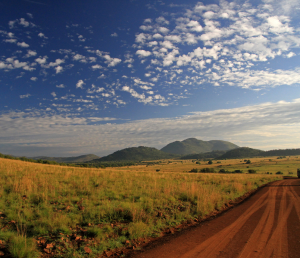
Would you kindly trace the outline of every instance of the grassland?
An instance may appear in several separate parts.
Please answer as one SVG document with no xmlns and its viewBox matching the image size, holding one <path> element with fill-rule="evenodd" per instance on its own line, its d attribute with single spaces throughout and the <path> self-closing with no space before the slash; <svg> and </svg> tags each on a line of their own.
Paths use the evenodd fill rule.
<svg viewBox="0 0 300 258">
<path fill-rule="evenodd" d="M 222 207 L 230 201 L 263 184 L 283 178 L 274 174 L 278 171 L 282 171 L 286 175 L 297 170 L 300 162 L 295 156 L 282 159 L 270 158 L 263 158 L 251 159 L 251 164 L 247 164 L 242 160 L 232 160 L 214 161 L 211 166 L 202 160 L 199 165 L 194 161 L 182 161 L 166 160 L 153 164 L 119 168 L 91 169 L 54 166 L 12 160 L 0 159 L 0 252 L 7 253 L 14 257 L 97 257 L 109 250 L 137 245 L 137 243 L 148 237 L 159 236 L 162 231 L 180 224 L 185 221 L 199 219 Z M 206 168 L 204 167 L 225 168 L 229 170 L 242 170 L 253 169 L 257 170 L 259 174 L 212 174 L 186 173 L 193 168 Z"/>
</svg>

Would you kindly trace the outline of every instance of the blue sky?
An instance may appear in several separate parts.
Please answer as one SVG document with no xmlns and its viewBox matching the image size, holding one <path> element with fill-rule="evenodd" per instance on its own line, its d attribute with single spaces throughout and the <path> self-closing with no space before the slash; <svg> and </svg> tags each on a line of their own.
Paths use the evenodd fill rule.
<svg viewBox="0 0 300 258">
<path fill-rule="evenodd" d="M 238 145 L 262 149 L 300 148 L 299 128 L 300 108 L 300 4 L 299 0 L 227 1 L 158 1 L 116 0 L 110 1 L 2 0 L 0 4 L 0 91 L 0 152 L 15 155 L 35 156 L 39 155 L 60 156 L 73 156 L 90 153 L 103 156 L 125 147 L 144 146 L 160 148 L 173 141 L 193 137 L 204 140 L 228 140 Z"/>
</svg>

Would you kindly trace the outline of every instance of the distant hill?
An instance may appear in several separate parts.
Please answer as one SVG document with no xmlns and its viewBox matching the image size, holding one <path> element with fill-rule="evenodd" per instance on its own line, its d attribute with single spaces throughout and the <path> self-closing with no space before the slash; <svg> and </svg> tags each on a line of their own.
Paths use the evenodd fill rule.
<svg viewBox="0 0 300 258">
<path fill-rule="evenodd" d="M 225 154 L 227 152 L 225 151 L 213 151 L 211 152 L 202 153 L 196 154 L 192 154 L 186 155 L 181 157 L 180 159 L 215 159 Z"/>
<path fill-rule="evenodd" d="M 283 156 L 300 155 L 300 149 L 282 149 L 265 151 L 257 149 L 255 149 L 247 147 L 242 147 L 232 150 L 228 151 L 224 154 L 218 157 L 218 159 L 228 159 L 247 158 L 262 156 L 260 157 L 280 156 Z"/>
<path fill-rule="evenodd" d="M 150 160 L 167 159 L 176 157 L 175 155 L 169 154 L 159 150 L 155 148 L 141 146 L 139 147 L 134 147 L 128 148 L 114 152 L 114 153 L 104 157 L 94 160 L 93 159 L 93 163 L 97 162 L 110 161 L 141 161 Z"/>
<path fill-rule="evenodd" d="M 190 138 L 182 141 L 176 141 L 169 144 L 162 148 L 161 151 L 168 153 L 180 155 L 195 154 L 210 152 L 215 151 L 224 151 L 231 150 L 240 147 L 232 143 L 225 141 L 218 140 L 204 141 L 193 138 Z"/>
<path fill-rule="evenodd" d="M 42 159 L 40 160 L 43 160 L 54 161 L 60 163 L 81 163 L 90 161 L 95 159 L 99 159 L 99 156 L 97 156 L 93 154 L 86 154 L 88 155 L 84 155 L 73 157 L 53 157 L 41 156 L 30 158 L 36 160 Z"/>
<path fill-rule="evenodd" d="M 265 152 L 265 155 L 268 156 L 287 156 L 296 155 L 300 155 L 300 150 L 299 148 L 297 149 L 286 149 L 270 150 Z"/>
<path fill-rule="evenodd" d="M 247 147 L 243 147 L 239 148 L 228 151 L 224 154 L 218 157 L 218 159 L 230 159 L 247 158 L 259 156 L 265 156 L 265 151 L 260 150 Z"/>
</svg>

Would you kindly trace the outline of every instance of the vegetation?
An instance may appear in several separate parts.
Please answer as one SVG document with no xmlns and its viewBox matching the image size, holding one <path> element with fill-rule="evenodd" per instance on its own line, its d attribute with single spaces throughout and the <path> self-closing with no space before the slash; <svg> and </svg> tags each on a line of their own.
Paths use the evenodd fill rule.
<svg viewBox="0 0 300 258">
<path fill-rule="evenodd" d="M 125 246 L 135 246 L 149 236 L 157 236 L 164 230 L 177 225 L 185 221 L 199 219 L 220 208 L 226 203 L 261 185 L 282 177 L 263 174 L 202 174 L 182 173 L 182 170 L 192 166 L 193 162 L 179 162 L 166 160 L 152 166 L 142 165 L 137 166 L 105 169 L 87 168 L 79 168 L 24 162 L 17 160 L 0 159 L 0 236 L 1 244 L 13 257 L 37 257 L 37 252 L 41 252 L 48 257 L 84 257 L 88 254 L 92 257 L 100 256 L 105 250 L 112 250 Z M 218 164 L 213 164 L 209 169 L 213 169 Z M 167 173 L 168 169 L 178 173 Z M 256 165 L 254 160 L 251 165 Z"/>
<path fill-rule="evenodd" d="M 86 154 L 88 155 L 84 155 L 73 157 L 52 157 L 42 156 L 30 158 L 36 160 L 41 160 L 54 161 L 58 163 L 82 163 L 87 162 L 92 160 L 97 159 L 100 157 L 93 154 Z"/>
<path fill-rule="evenodd" d="M 287 157 L 286 156 L 296 155 L 300 155 L 300 149 L 288 149 L 276 150 L 264 151 L 256 149 L 254 149 L 246 147 L 243 147 L 228 151 L 224 154 L 216 158 L 221 159 L 234 159 L 241 158 L 260 157 L 281 156 L 277 158 L 280 159 Z"/>
<path fill-rule="evenodd" d="M 226 153 L 226 151 L 213 151 L 211 152 L 201 153 L 197 154 L 193 154 L 185 155 L 180 158 L 181 159 L 185 160 L 186 159 L 213 159 L 217 158 Z"/>
<path fill-rule="evenodd" d="M 238 159 L 245 158 L 260 156 L 264 156 L 264 154 L 265 152 L 261 150 L 249 148 L 247 147 L 243 147 L 228 151 L 224 154 L 221 156 L 217 158 L 220 159 L 233 159 L 240 158 Z"/>
<path fill-rule="evenodd" d="M 107 161 L 137 161 L 152 160 L 165 159 L 177 157 L 175 155 L 169 154 L 156 149 L 154 148 L 141 146 L 139 147 L 134 147 L 128 148 L 114 152 L 114 153 L 99 159 L 93 160 L 92 163 Z"/>
<path fill-rule="evenodd" d="M 161 151 L 168 153 L 180 155 L 196 154 L 209 152 L 216 151 L 225 151 L 233 149 L 238 148 L 238 146 L 234 144 L 229 142 L 216 140 L 210 141 L 204 141 L 193 138 L 190 138 L 183 141 L 176 141 L 169 144 L 162 148 Z"/>
</svg>

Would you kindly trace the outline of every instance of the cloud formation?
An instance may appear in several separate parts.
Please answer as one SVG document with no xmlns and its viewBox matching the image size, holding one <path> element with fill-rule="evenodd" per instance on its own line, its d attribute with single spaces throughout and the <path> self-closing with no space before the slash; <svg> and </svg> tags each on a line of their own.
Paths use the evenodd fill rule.
<svg viewBox="0 0 300 258">
<path fill-rule="evenodd" d="M 193 137 L 204 140 L 218 139 L 227 140 L 239 145 L 266 149 L 299 147 L 300 139 L 298 135 L 300 114 L 300 98 L 290 102 L 280 101 L 276 103 L 267 103 L 239 108 L 225 109 L 203 112 L 195 112 L 181 117 L 171 118 L 149 119 L 117 123 L 109 123 L 119 119 L 104 117 L 88 117 L 88 118 L 54 115 L 49 115 L 46 111 L 23 112 L 15 112 L 5 113 L 0 116 L 0 136 L 3 146 L 11 145 L 15 152 L 23 156 L 22 150 L 25 146 L 34 156 L 41 149 L 47 148 L 47 155 L 54 155 L 59 148 L 63 149 L 66 155 L 75 149 L 79 151 L 75 154 L 88 153 L 92 152 L 101 156 L 109 154 L 116 150 L 132 146 L 151 146 L 159 148 L 175 140 L 182 140 L 186 138 Z M 5 149 L 0 149 L 0 152 L 5 152 Z M 129 88 L 123 89 L 130 92 Z"/>
</svg>

